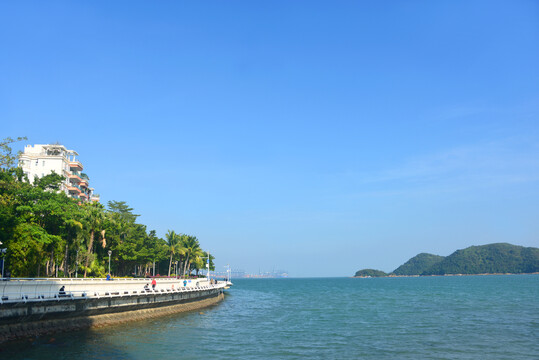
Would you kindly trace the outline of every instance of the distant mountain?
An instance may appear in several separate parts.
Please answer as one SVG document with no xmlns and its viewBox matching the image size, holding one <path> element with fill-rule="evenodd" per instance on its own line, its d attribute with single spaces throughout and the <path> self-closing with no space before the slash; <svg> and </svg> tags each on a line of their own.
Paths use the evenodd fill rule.
<svg viewBox="0 0 539 360">
<path fill-rule="evenodd" d="M 539 248 L 517 246 L 506 243 L 496 243 L 482 246 L 473 246 L 462 250 L 458 250 L 422 273 L 422 275 L 468 274 L 517 273 L 530 273 L 539 272 Z"/>
<path fill-rule="evenodd" d="M 366 269 L 356 272 L 356 277 L 368 277 L 430 275 L 471 274 L 485 274 L 510 273 L 514 274 L 527 273 L 535 273 L 539 272 L 539 248 L 527 247 L 518 246 L 506 243 L 497 243 L 493 244 L 478 246 L 472 246 L 465 249 L 455 251 L 454 253 L 446 257 L 426 253 L 422 253 L 412 258 L 398 268 L 391 274 L 387 274 L 380 270 Z"/>
<path fill-rule="evenodd" d="M 388 276 L 388 274 L 382 271 L 373 269 L 364 269 L 356 272 L 355 277 L 383 277 Z"/>
<path fill-rule="evenodd" d="M 396 275 L 421 275 L 432 267 L 436 264 L 444 260 L 443 256 L 436 255 L 425 253 L 421 253 L 412 258 L 392 272 Z"/>
</svg>

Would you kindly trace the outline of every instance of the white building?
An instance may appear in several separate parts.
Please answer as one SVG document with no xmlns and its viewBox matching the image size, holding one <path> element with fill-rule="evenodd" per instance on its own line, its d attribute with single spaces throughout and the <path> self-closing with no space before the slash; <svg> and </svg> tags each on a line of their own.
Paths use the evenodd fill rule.
<svg viewBox="0 0 539 360">
<path fill-rule="evenodd" d="M 94 194 L 94 189 L 89 186 L 89 179 L 87 175 L 81 172 L 84 169 L 82 163 L 75 158 L 79 155 L 76 151 L 67 149 L 62 145 L 58 144 L 44 145 L 35 144 L 34 146 L 30 145 L 25 146 L 24 151 L 19 158 L 19 165 L 32 183 L 37 175 L 38 179 L 53 172 L 66 177 L 60 189 L 68 195 L 83 202 L 90 201 L 99 201 L 99 196 Z"/>
</svg>

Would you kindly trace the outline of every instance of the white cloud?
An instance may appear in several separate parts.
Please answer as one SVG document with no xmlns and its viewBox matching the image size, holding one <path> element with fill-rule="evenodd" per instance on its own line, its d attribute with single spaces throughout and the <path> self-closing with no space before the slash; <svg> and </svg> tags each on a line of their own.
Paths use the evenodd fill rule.
<svg viewBox="0 0 539 360">
<path fill-rule="evenodd" d="M 419 188 L 443 191 L 507 185 L 508 184 L 527 183 L 539 181 L 539 143 L 535 141 L 527 141 L 511 139 L 509 140 L 457 147 L 433 154 L 410 159 L 395 167 L 375 174 L 366 175 L 361 177 L 361 182 L 371 190 L 396 191 Z"/>
</svg>

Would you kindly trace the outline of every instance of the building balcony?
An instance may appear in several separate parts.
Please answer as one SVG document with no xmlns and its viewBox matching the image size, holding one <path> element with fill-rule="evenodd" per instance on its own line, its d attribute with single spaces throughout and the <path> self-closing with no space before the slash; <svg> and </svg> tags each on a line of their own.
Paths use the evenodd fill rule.
<svg viewBox="0 0 539 360">
<path fill-rule="evenodd" d="M 78 175 L 77 173 L 71 173 L 73 174 L 68 174 L 68 178 L 71 180 L 72 180 L 77 183 L 81 183 L 79 182 L 83 181 Z"/>
<path fill-rule="evenodd" d="M 78 195 L 81 194 L 81 190 L 79 186 L 74 184 L 68 184 L 67 187 L 68 191 L 70 194 L 74 194 Z"/>
<path fill-rule="evenodd" d="M 83 170 L 83 168 L 82 164 L 78 161 L 69 161 L 69 165 L 72 170 L 79 171 Z"/>
<path fill-rule="evenodd" d="M 87 188 L 88 186 L 88 181 L 84 179 L 81 179 L 81 181 L 79 185 L 82 187 L 83 187 Z"/>
<path fill-rule="evenodd" d="M 81 200 L 88 200 L 88 195 L 84 193 L 81 193 L 79 196 Z"/>
</svg>

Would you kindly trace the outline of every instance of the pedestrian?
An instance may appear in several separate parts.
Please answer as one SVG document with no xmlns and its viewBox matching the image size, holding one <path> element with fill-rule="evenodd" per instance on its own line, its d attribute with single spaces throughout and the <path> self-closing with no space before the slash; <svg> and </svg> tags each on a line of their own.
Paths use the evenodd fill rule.
<svg viewBox="0 0 539 360">
<path fill-rule="evenodd" d="M 156 286 L 156 281 L 155 277 L 152 281 L 152 289 L 155 290 Z"/>
</svg>

